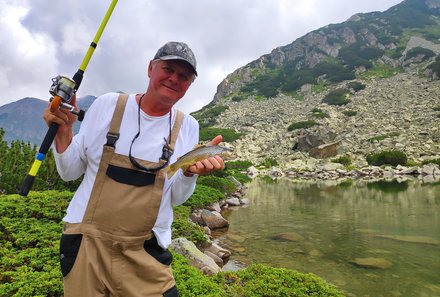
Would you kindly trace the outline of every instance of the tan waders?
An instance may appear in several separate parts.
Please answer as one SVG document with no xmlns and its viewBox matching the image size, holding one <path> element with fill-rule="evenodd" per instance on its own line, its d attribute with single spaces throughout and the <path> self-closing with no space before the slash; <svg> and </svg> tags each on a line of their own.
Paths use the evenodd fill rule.
<svg viewBox="0 0 440 297">
<path fill-rule="evenodd" d="M 60 257 L 64 283 L 64 297 L 87 297 L 110 296 L 130 297 L 159 296 L 178 296 L 170 265 L 172 260 L 172 254 L 158 245 L 152 230 L 156 220 L 161 202 L 164 180 L 165 176 L 162 170 L 152 173 L 135 169 L 128 157 L 114 152 L 114 145 L 119 135 L 119 129 L 128 95 L 121 95 L 118 100 L 109 131 L 93 189 L 82 222 L 77 224 L 66 223 L 60 244 Z M 172 151 L 182 122 L 183 114 L 178 111 L 169 142 Z M 157 163 L 137 160 L 141 164 L 149 168 L 164 164 L 166 160 L 161 160 Z"/>
</svg>

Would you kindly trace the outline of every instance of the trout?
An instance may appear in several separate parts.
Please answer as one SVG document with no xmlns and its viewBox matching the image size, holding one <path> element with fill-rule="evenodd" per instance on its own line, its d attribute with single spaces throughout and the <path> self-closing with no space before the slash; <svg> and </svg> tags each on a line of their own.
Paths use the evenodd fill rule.
<svg viewBox="0 0 440 297">
<path fill-rule="evenodd" d="M 227 152 L 233 151 L 231 149 L 221 146 L 216 145 L 214 146 L 207 146 L 203 145 L 205 146 L 200 146 L 189 152 L 180 157 L 176 162 L 168 166 L 165 171 L 169 179 L 180 169 L 182 169 L 182 171 L 186 171 L 189 166 L 194 165 L 196 162 L 218 155 L 222 156 Z"/>
</svg>

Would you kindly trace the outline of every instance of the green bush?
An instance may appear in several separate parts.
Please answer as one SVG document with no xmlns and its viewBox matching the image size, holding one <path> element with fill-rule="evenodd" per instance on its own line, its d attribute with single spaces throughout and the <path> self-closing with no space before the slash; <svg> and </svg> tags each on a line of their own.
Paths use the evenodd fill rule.
<svg viewBox="0 0 440 297">
<path fill-rule="evenodd" d="M 381 141 L 385 139 L 395 137 L 401 135 L 397 132 L 391 132 L 391 133 L 380 135 L 373 137 L 367 140 L 367 141 L 372 142 L 377 141 Z"/>
<path fill-rule="evenodd" d="M 343 111 L 342 113 L 347 116 L 351 117 L 357 115 L 357 111 L 349 110 L 345 110 L 347 111 Z"/>
<path fill-rule="evenodd" d="M 312 120 L 308 120 L 306 121 L 301 121 L 293 123 L 288 127 L 288 131 L 291 131 L 301 129 L 306 129 L 314 126 L 318 124 L 314 121 Z"/>
<path fill-rule="evenodd" d="M 226 198 L 226 195 L 222 192 L 216 189 L 203 185 L 196 184 L 195 190 L 193 194 L 184 204 L 185 206 L 189 206 L 193 208 L 200 208 Z"/>
<path fill-rule="evenodd" d="M 245 269 L 232 272 L 227 272 L 219 273 L 212 277 L 215 281 L 225 286 L 229 296 L 257 297 L 266 296 L 296 296 L 300 297 L 313 296 L 317 297 L 322 296 L 330 297 L 335 296 L 345 296 L 337 288 L 312 274 L 305 274 L 292 270 L 281 268 L 274 268 L 258 264 L 253 264 Z"/>
<path fill-rule="evenodd" d="M 350 89 L 351 89 L 355 92 L 357 92 L 361 90 L 365 89 L 366 85 L 360 82 L 355 81 L 353 82 L 348 83 L 347 87 Z"/>
<path fill-rule="evenodd" d="M 440 158 L 436 159 L 426 160 L 422 161 L 422 165 L 430 164 L 433 163 L 431 164 L 436 164 L 440 166 Z"/>
<path fill-rule="evenodd" d="M 383 151 L 379 153 L 372 153 L 368 155 L 367 155 L 366 159 L 369 165 L 379 166 L 384 165 L 389 165 L 393 166 L 402 165 L 406 165 L 408 159 L 405 153 L 400 151 Z"/>
<path fill-rule="evenodd" d="M 218 190 L 228 195 L 234 192 L 235 192 L 236 188 L 235 184 L 230 180 L 226 178 L 222 177 L 219 177 L 211 175 L 212 176 L 202 176 L 198 177 L 197 182 L 197 184 L 204 185 Z"/>
<path fill-rule="evenodd" d="M 223 141 L 228 142 L 232 142 L 240 138 L 242 135 L 241 133 L 237 133 L 236 131 L 232 129 L 212 128 L 201 128 L 200 130 L 199 137 L 200 141 L 208 141 L 212 140 L 215 136 L 220 135 L 222 135 L 223 139 Z"/>
<path fill-rule="evenodd" d="M 419 56 L 417 55 L 421 55 L 423 56 L 423 60 L 426 60 L 430 58 L 435 56 L 436 54 L 432 51 L 428 49 L 420 47 L 416 47 L 411 49 L 406 53 L 406 59 L 410 59 Z"/>
<path fill-rule="evenodd" d="M 347 166 L 351 165 L 352 161 L 349 155 L 344 155 L 334 159 L 331 161 L 334 163 L 339 163 L 345 166 Z"/>
<path fill-rule="evenodd" d="M 278 163 L 276 159 L 272 158 L 268 158 L 266 159 L 261 163 L 257 166 L 261 166 L 266 168 L 270 168 L 274 166 L 278 166 Z"/>
<path fill-rule="evenodd" d="M 345 89 L 340 88 L 329 92 L 322 101 L 322 102 L 327 104 L 330 105 L 344 105 L 349 103 L 350 101 L 347 97 L 347 96 L 349 92 Z"/>
<path fill-rule="evenodd" d="M 174 212 L 174 219 L 172 225 L 172 235 L 173 239 L 177 238 L 184 237 L 196 244 L 207 241 L 207 237 L 205 236 L 204 229 L 200 226 L 192 222 L 188 219 L 191 211 L 191 207 L 182 205 L 181 206 L 177 206 L 173 208 Z"/>
<path fill-rule="evenodd" d="M 313 115 L 313 117 L 320 118 L 328 118 L 329 116 L 329 114 L 325 111 L 322 110 L 318 108 L 315 108 L 311 110 L 311 111 Z"/>
</svg>

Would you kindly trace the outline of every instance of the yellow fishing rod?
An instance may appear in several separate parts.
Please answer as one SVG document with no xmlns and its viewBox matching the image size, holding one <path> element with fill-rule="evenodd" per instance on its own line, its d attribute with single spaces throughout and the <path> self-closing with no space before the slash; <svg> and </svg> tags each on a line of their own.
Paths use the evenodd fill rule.
<svg viewBox="0 0 440 297">
<path fill-rule="evenodd" d="M 50 88 L 49 93 L 53 96 L 50 100 L 50 111 L 54 112 L 60 108 L 68 109 L 72 113 L 78 116 L 78 120 L 82 121 L 85 112 L 81 110 L 76 112 L 74 106 L 70 105 L 71 100 L 78 90 L 83 78 L 84 73 L 95 50 L 102 34 L 118 1 L 119 0 L 112 0 L 102 21 L 85 55 L 79 68 L 72 79 L 65 76 L 58 76 L 52 79 L 52 85 Z M 22 183 L 19 194 L 23 196 L 27 196 L 34 182 L 39 169 L 58 131 L 59 125 L 52 122 L 46 134 L 28 174 Z"/>
</svg>

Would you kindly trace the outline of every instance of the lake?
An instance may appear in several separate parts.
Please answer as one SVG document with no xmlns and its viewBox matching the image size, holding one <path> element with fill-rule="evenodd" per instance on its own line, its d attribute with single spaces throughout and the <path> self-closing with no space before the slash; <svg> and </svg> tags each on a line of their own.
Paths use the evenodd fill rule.
<svg viewBox="0 0 440 297">
<path fill-rule="evenodd" d="M 224 268 L 234 270 L 252 263 L 261 263 L 276 267 L 290 268 L 305 273 L 313 273 L 336 285 L 349 296 L 407 296 L 411 297 L 440 296 L 440 181 L 411 179 L 405 180 L 365 180 L 321 181 L 282 179 L 267 182 L 267 179 L 256 179 L 249 183 L 246 197 L 251 201 L 248 206 L 230 209 L 223 214 L 231 222 L 228 230 L 214 233 L 215 240 L 233 253 L 229 261 Z"/>
</svg>

